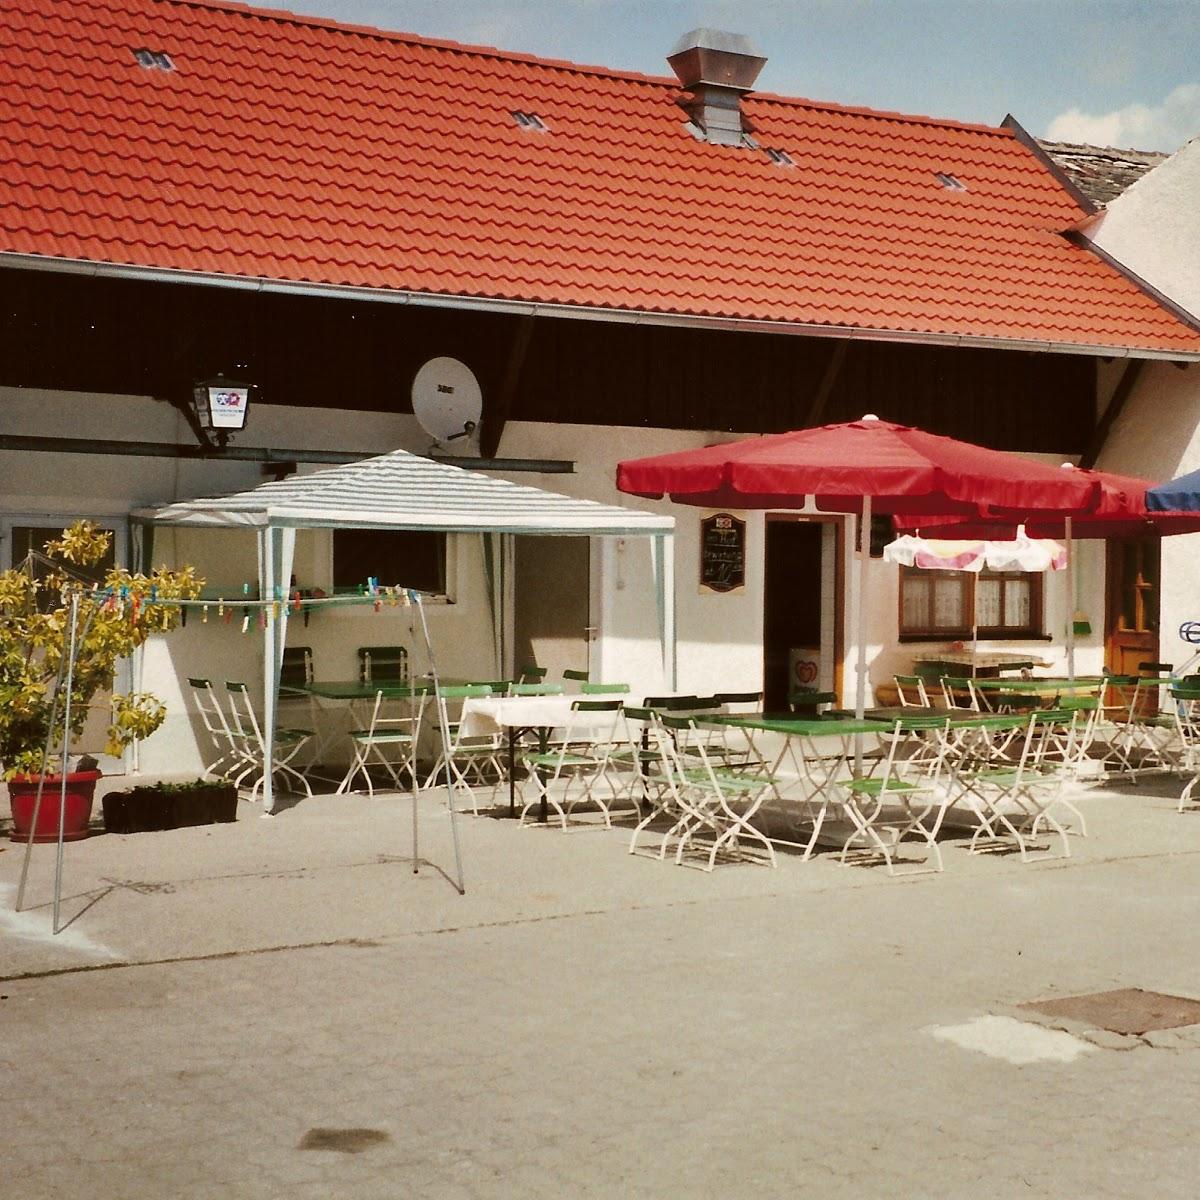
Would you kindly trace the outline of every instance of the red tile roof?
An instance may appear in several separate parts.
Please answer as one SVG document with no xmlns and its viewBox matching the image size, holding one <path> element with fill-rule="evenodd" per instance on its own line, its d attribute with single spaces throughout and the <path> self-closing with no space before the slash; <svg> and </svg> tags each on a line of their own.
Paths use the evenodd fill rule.
<svg viewBox="0 0 1200 1200">
<path fill-rule="evenodd" d="M 1199 352 L 1200 334 L 1104 261 L 1060 234 L 1083 215 L 1073 199 L 1010 130 L 757 94 L 744 102 L 758 144 L 785 150 L 795 165 L 776 166 L 763 150 L 711 146 L 687 132 L 676 82 L 201 0 L 23 0 L 0 11 L 0 252 L 273 280 L 758 322 L 1142 350 Z M 141 47 L 170 54 L 175 70 L 142 67 L 132 51 Z M 521 129 L 512 113 L 536 113 L 549 132 Z M 934 173 L 954 174 L 967 190 L 946 190 Z"/>
</svg>

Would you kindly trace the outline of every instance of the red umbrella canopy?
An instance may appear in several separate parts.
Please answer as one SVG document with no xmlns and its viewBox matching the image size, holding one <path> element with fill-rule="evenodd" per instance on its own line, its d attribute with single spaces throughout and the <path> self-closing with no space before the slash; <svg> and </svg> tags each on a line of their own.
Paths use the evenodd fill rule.
<svg viewBox="0 0 1200 1200">
<path fill-rule="evenodd" d="M 803 507 L 805 496 L 813 495 L 820 510 L 834 512 L 859 512 L 864 498 L 870 495 L 875 512 L 918 514 L 978 514 L 983 505 L 996 513 L 1077 512 L 1089 510 L 1097 500 L 1098 484 L 1083 473 L 1073 474 L 1011 454 L 866 416 L 858 421 L 748 439 L 733 443 L 620 462 L 616 484 L 621 491 L 650 498 L 668 496 L 677 502 L 708 507 L 767 508 Z"/>
<path fill-rule="evenodd" d="M 1072 515 L 1072 538 L 1102 538 L 1152 536 L 1200 531 L 1200 512 L 1163 512 L 1147 510 L 1146 490 L 1156 486 L 1152 481 L 1115 473 L 1065 465 L 1057 469 L 1064 475 L 1085 477 L 1095 482 L 1099 490 L 1097 502 L 1090 512 Z M 931 536 L 1006 540 L 1016 537 L 1017 523 L 1010 517 L 991 519 L 998 515 L 986 510 L 979 518 L 967 518 L 951 513 L 935 516 L 898 515 L 894 523 L 900 532 L 924 531 Z M 1023 521 L 1026 534 L 1033 538 L 1063 538 L 1066 534 L 1066 521 L 1063 515 L 1043 516 Z"/>
</svg>

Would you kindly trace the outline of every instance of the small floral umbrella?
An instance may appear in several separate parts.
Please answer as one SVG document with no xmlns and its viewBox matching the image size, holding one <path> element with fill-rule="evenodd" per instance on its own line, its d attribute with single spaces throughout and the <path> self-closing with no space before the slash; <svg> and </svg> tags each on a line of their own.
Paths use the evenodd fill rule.
<svg viewBox="0 0 1200 1200">
<path fill-rule="evenodd" d="M 883 560 L 917 568 L 978 573 L 985 569 L 998 572 L 1040 572 L 1065 569 L 1068 564 L 1068 554 L 1061 544 L 1048 539 L 1030 539 L 1021 527 L 1012 541 L 930 539 L 914 535 L 902 535 L 884 547 Z M 973 651 L 978 649 L 978 612 L 972 611 L 972 635 Z"/>
</svg>

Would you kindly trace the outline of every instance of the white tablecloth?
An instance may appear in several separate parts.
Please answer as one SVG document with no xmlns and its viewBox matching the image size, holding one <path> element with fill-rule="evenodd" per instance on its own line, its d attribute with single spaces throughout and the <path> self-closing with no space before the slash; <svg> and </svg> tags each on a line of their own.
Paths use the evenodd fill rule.
<svg viewBox="0 0 1200 1200">
<path fill-rule="evenodd" d="M 607 698 L 602 696 L 560 695 L 466 699 L 461 716 L 461 731 L 464 736 L 475 737 L 494 734 L 505 728 L 557 728 L 572 723 L 610 724 L 613 717 L 612 712 L 576 713 L 573 722 L 572 705 L 576 700 L 601 700 Z"/>
</svg>

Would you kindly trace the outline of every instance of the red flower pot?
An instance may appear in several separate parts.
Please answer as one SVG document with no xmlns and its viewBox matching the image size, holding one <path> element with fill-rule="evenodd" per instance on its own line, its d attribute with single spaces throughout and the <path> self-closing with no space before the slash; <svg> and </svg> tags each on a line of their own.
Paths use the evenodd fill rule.
<svg viewBox="0 0 1200 1200">
<path fill-rule="evenodd" d="M 70 772 L 66 777 L 64 840 L 78 840 L 87 837 L 96 783 L 103 774 L 99 771 Z M 38 786 L 38 777 L 18 776 L 8 782 L 13 824 L 12 841 L 26 841 L 32 824 Z M 33 841 L 38 842 L 55 842 L 58 837 L 62 775 L 48 775 L 44 777 L 41 805 Z"/>
</svg>

